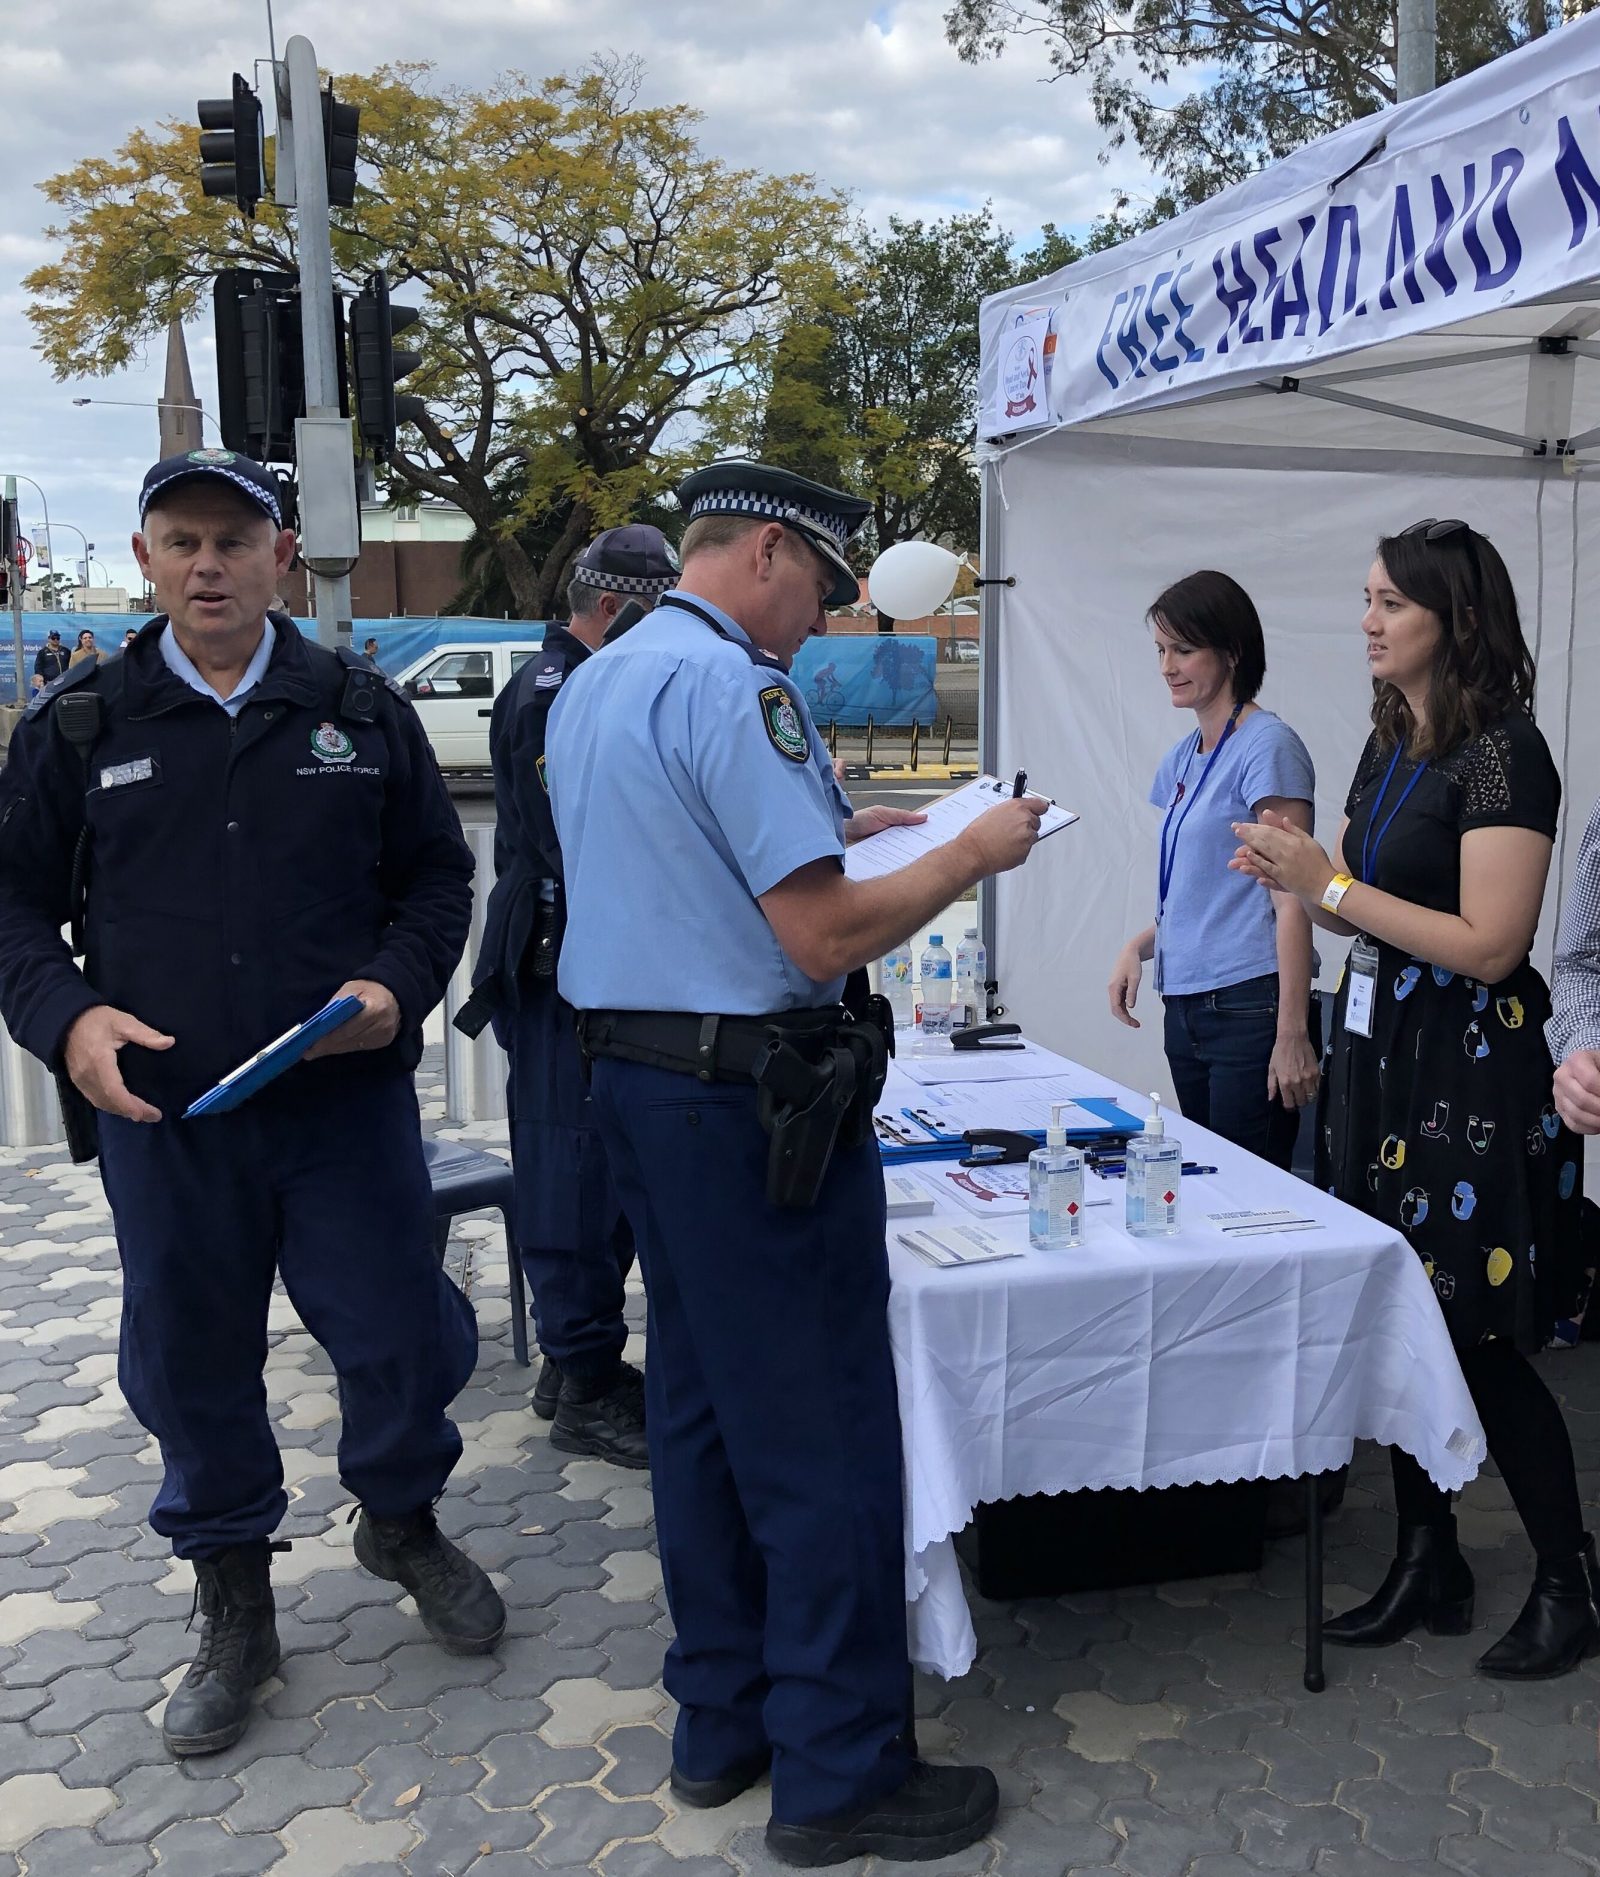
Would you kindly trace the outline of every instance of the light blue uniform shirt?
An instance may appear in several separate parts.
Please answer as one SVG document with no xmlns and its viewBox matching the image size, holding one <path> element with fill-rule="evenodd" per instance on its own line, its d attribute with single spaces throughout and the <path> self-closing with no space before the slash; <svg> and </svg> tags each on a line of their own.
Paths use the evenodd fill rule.
<svg viewBox="0 0 1600 1877">
<path fill-rule="evenodd" d="M 557 978 L 561 995 L 578 1009 L 629 1009 L 758 1015 L 837 1002 L 844 980 L 815 982 L 783 952 L 757 897 L 811 861 L 842 857 L 849 807 L 798 687 L 778 668 L 751 662 L 746 633 L 721 609 L 695 598 L 729 636 L 725 638 L 668 596 L 622 639 L 581 664 L 565 681 L 549 715 L 547 777 L 563 858 L 568 919 Z"/>
<path fill-rule="evenodd" d="M 267 668 L 275 641 L 275 629 L 270 619 L 265 621 L 261 641 L 229 698 L 224 698 L 201 674 L 179 644 L 170 623 L 165 626 L 159 640 L 161 655 L 168 668 L 194 690 L 220 704 L 231 717 L 236 718 L 254 687 L 259 683 Z"/>
<path fill-rule="evenodd" d="M 1257 803 L 1274 796 L 1314 803 L 1315 777 L 1311 756 L 1296 731 L 1264 708 L 1241 720 L 1206 772 L 1210 753 L 1198 754 L 1198 731 L 1189 732 L 1162 760 L 1148 799 L 1168 815 L 1167 847 L 1172 870 L 1166 904 L 1157 917 L 1156 988 L 1162 995 L 1184 995 L 1219 989 L 1278 972 L 1275 913 L 1271 896 L 1249 876 L 1228 869 L 1239 844 L 1231 824 L 1254 819 Z"/>
</svg>

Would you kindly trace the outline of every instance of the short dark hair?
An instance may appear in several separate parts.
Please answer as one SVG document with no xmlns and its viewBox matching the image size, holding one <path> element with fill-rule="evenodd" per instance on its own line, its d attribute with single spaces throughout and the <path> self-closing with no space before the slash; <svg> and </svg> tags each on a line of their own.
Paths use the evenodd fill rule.
<svg viewBox="0 0 1600 1877">
<path fill-rule="evenodd" d="M 1146 618 L 1193 647 L 1218 651 L 1233 661 L 1232 684 L 1236 704 L 1253 702 L 1265 678 L 1266 662 L 1263 630 L 1256 607 L 1245 589 L 1231 575 L 1205 568 L 1174 582 L 1153 601 Z"/>
<path fill-rule="evenodd" d="M 1425 737 L 1418 741 L 1409 706 L 1398 688 L 1375 679 L 1372 720 L 1384 748 L 1408 742 L 1411 755 L 1444 755 L 1516 708 L 1533 713 L 1536 669 L 1523 635 L 1514 588 L 1503 559 L 1487 538 L 1464 523 L 1434 522 L 1416 524 L 1377 543 L 1377 559 L 1402 595 L 1438 616 L 1443 631 L 1430 683 Z"/>
</svg>

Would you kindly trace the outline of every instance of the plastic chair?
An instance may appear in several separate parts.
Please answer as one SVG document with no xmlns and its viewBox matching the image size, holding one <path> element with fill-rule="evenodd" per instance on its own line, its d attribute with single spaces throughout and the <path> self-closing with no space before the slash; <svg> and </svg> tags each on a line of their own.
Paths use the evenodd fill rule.
<svg viewBox="0 0 1600 1877">
<path fill-rule="evenodd" d="M 512 1231 L 513 1172 L 509 1164 L 494 1154 L 456 1141 L 424 1139 L 423 1148 L 432 1187 L 436 1225 L 436 1250 L 441 1263 L 445 1257 L 452 1220 L 459 1215 L 482 1209 L 498 1209 L 505 1225 L 512 1318 L 512 1340 L 517 1363 L 530 1367 L 527 1331 L 528 1316 L 524 1276 Z"/>
</svg>

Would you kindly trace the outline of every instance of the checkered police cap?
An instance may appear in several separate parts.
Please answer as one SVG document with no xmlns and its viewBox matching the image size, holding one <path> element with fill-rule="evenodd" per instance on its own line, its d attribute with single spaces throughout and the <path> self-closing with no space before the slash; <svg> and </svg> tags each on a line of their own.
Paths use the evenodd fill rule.
<svg viewBox="0 0 1600 1877">
<path fill-rule="evenodd" d="M 632 524 L 603 532 L 585 549 L 573 566 L 573 577 L 583 585 L 596 590 L 657 598 L 676 583 L 680 567 L 675 550 L 658 529 L 645 524 Z"/>
<path fill-rule="evenodd" d="M 180 482 L 217 478 L 230 482 L 279 528 L 283 525 L 277 482 L 272 473 L 260 464 L 236 452 L 218 448 L 203 448 L 160 460 L 146 474 L 140 491 L 139 512 L 141 524 L 156 494 Z"/>
<path fill-rule="evenodd" d="M 746 515 L 756 519 L 775 521 L 799 534 L 835 570 L 835 583 L 826 603 L 836 606 L 853 603 L 859 596 L 859 585 L 843 551 L 871 514 L 870 503 L 779 467 L 738 459 L 714 463 L 690 475 L 678 489 L 678 499 L 692 519 L 705 515 Z"/>
</svg>

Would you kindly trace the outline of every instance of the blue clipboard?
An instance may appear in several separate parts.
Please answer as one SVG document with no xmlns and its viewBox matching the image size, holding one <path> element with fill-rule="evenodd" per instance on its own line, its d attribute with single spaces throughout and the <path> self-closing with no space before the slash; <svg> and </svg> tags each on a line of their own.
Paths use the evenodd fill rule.
<svg viewBox="0 0 1600 1877">
<path fill-rule="evenodd" d="M 332 1000 L 305 1022 L 276 1039 L 195 1100 L 183 1113 L 183 1120 L 231 1111 L 298 1062 L 316 1042 L 360 1012 L 363 1007 L 360 997 L 348 996 Z"/>
<path fill-rule="evenodd" d="M 890 1140 L 880 1127 L 878 1134 L 881 1158 L 884 1165 L 898 1165 L 919 1161 L 957 1158 L 969 1151 L 965 1135 L 938 1131 L 928 1113 L 909 1106 L 900 1109 L 900 1118 L 913 1124 L 926 1138 L 915 1140 Z M 1078 1099 L 1078 1105 L 1096 1117 L 1097 1126 L 1068 1129 L 1068 1140 L 1074 1144 L 1089 1145 L 1106 1135 L 1139 1133 L 1143 1122 L 1110 1099 L 1087 1097 Z M 1016 1130 L 1044 1144 L 1045 1130 Z"/>
</svg>

